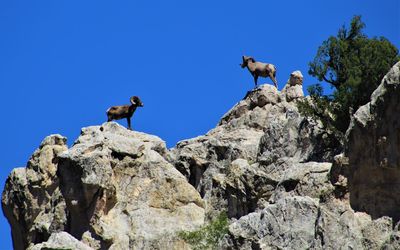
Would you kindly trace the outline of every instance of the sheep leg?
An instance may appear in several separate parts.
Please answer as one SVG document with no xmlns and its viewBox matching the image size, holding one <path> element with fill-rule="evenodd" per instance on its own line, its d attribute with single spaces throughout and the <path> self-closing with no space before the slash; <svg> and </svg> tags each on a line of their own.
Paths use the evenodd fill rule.
<svg viewBox="0 0 400 250">
<path fill-rule="evenodd" d="M 258 75 L 253 74 L 255 75 L 253 75 L 254 78 L 255 86 L 257 86 Z"/>
<path fill-rule="evenodd" d="M 131 122 L 130 117 L 127 117 L 128 129 L 131 130 L 132 130 L 131 127 Z"/>
<path fill-rule="evenodd" d="M 277 83 L 277 82 L 274 75 L 271 73 L 269 73 L 269 76 L 274 83 L 275 87 L 278 88 Z"/>
</svg>

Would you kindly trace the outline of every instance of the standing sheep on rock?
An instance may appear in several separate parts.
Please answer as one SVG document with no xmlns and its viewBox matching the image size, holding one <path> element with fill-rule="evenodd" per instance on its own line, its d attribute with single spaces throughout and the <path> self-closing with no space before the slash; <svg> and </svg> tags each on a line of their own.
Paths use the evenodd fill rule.
<svg viewBox="0 0 400 250">
<path fill-rule="evenodd" d="M 106 111 L 108 119 L 107 122 L 109 122 L 113 120 L 117 120 L 121 119 L 126 118 L 128 123 L 128 129 L 131 130 L 131 120 L 130 120 L 137 107 L 142 107 L 144 106 L 138 96 L 132 96 L 130 99 L 131 105 L 113 106 L 111 107 Z"/>
<path fill-rule="evenodd" d="M 241 65 L 239 65 L 243 68 L 247 67 L 249 71 L 252 75 L 254 78 L 255 85 L 257 86 L 257 80 L 259 76 L 264 77 L 270 77 L 272 81 L 273 81 L 276 88 L 278 88 L 276 78 L 275 80 L 276 72 L 276 67 L 272 64 L 264 63 L 255 61 L 254 58 L 247 56 L 242 56 L 243 61 Z"/>
</svg>

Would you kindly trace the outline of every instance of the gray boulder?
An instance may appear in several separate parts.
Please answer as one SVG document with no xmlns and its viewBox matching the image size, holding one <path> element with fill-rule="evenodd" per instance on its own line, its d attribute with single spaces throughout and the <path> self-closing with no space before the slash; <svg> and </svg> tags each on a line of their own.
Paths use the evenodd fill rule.
<svg viewBox="0 0 400 250">
<path fill-rule="evenodd" d="M 33 250 L 52 249 L 64 249 L 85 250 L 92 250 L 94 249 L 90 247 L 79 241 L 69 234 L 65 232 L 61 232 L 57 233 L 53 233 L 46 242 L 40 243 L 28 248 L 28 250 Z"/>
<path fill-rule="evenodd" d="M 281 92 L 282 97 L 285 98 L 288 102 L 304 97 L 303 88 L 302 89 L 303 80 L 303 76 L 301 72 L 299 71 L 295 71 L 293 72 L 292 72 L 288 81 L 285 86 Z"/>
</svg>

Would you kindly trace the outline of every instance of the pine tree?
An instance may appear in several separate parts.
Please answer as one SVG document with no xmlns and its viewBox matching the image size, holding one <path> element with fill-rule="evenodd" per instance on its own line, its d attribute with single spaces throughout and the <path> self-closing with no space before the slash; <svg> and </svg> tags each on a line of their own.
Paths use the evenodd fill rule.
<svg viewBox="0 0 400 250">
<path fill-rule="evenodd" d="M 336 36 L 331 36 L 321 44 L 313 61 L 309 63 L 309 74 L 315 77 L 320 81 L 327 83 L 332 86 L 334 90 L 332 95 L 323 95 L 323 88 L 321 83 L 310 86 L 308 90 L 313 101 L 312 103 L 302 101 L 299 105 L 300 112 L 307 116 L 310 116 L 321 121 L 324 126 L 341 136 L 343 136 L 349 125 L 351 110 L 356 110 L 361 106 L 369 102 L 372 93 L 380 83 L 384 76 L 394 64 L 400 60 L 398 49 L 384 37 L 375 38 L 368 38 L 363 32 L 365 25 L 361 20 L 361 16 L 356 16 L 352 19 L 349 31 L 345 26 L 341 27 Z"/>
</svg>

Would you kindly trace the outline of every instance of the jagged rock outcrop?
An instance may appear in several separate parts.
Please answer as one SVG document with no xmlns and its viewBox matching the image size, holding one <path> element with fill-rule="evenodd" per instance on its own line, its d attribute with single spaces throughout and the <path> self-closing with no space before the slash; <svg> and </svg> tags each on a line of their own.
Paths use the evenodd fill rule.
<svg viewBox="0 0 400 250">
<path fill-rule="evenodd" d="M 296 102 L 303 97 L 301 71 L 293 72 L 281 93 L 271 85 L 262 85 L 246 94 L 244 98 L 222 117 L 217 126 L 205 135 L 179 142 L 176 147 L 168 150 L 158 137 L 128 130 L 112 122 L 82 129 L 82 133 L 71 148 L 67 149 L 65 137 L 53 135 L 46 138 L 32 156 L 25 168 L 15 169 L 8 178 L 2 198 L 3 211 L 11 224 L 15 249 L 69 248 L 78 249 L 191 249 L 177 234 L 181 231 L 192 231 L 207 223 L 220 213 L 226 211 L 229 218 L 229 231 L 219 243 L 218 249 L 396 249 L 400 247 L 399 185 L 400 129 L 399 120 L 400 82 L 400 62 L 392 68 L 372 97 L 371 102 L 357 110 L 347 134 L 345 153 L 340 149 L 319 123 L 304 117 L 298 111 Z"/>
<path fill-rule="evenodd" d="M 302 165 L 307 170 L 309 161 L 323 161 L 332 158 L 336 152 L 334 148 L 329 148 L 325 133 L 318 124 L 301 116 L 297 110 L 296 99 L 302 98 L 302 91 L 295 96 L 288 93 L 294 93 L 289 89 L 301 87 L 302 81 L 302 74 L 296 70 L 291 76 L 282 94 L 270 85 L 263 85 L 247 93 L 244 99 L 237 104 L 227 113 L 223 116 L 217 127 L 203 136 L 179 142 L 172 152 L 176 168 L 182 172 L 193 186 L 199 191 L 206 203 L 206 211 L 210 218 L 217 212 L 227 210 L 229 217 L 238 218 L 264 206 L 263 204 L 269 200 L 277 187 L 282 186 L 289 190 L 295 189 L 300 180 L 300 174 L 294 178 L 294 164 Z M 329 166 L 324 172 L 328 174 Z M 314 165 L 319 163 L 310 163 Z"/>
<path fill-rule="evenodd" d="M 285 161 L 289 166 L 287 172 L 296 171 L 305 171 L 306 181 L 294 181 L 296 190 L 301 182 L 305 188 L 304 192 L 292 192 L 292 188 L 280 190 L 278 185 L 270 199 L 262 210 L 257 210 L 241 218 L 230 225 L 230 235 L 225 240 L 224 247 L 230 249 L 301 249 L 305 248 L 314 249 L 396 249 L 400 246 L 399 229 L 399 161 L 400 153 L 399 141 L 400 131 L 399 127 L 400 75 L 400 63 L 397 63 L 385 77 L 381 84 L 371 97 L 371 102 L 360 108 L 355 114 L 351 125 L 347 133 L 347 141 L 345 154 L 337 155 L 333 162 L 333 167 L 327 166 L 318 170 L 307 171 L 307 166 L 311 162 L 302 164 Z"/>
<path fill-rule="evenodd" d="M 138 249 L 143 248 L 152 249 L 168 247 L 174 248 L 185 245 L 175 234 L 182 230 L 193 230 L 204 223 L 204 204 L 198 193 L 174 167 L 165 159 L 167 152 L 164 142 L 157 137 L 130 131 L 114 123 L 107 123 L 102 126 L 83 128 L 80 136 L 69 150 L 65 145 L 66 139 L 58 135 L 47 137 L 32 157 L 27 167 L 14 170 L 7 181 L 3 197 L 3 210 L 11 223 L 15 249 L 22 249 L 50 238 L 47 245 L 63 247 L 61 238 L 69 239 L 73 237 L 81 241 L 89 247 L 96 249 Z M 68 232 L 69 236 L 51 235 L 62 231 Z"/>
</svg>

